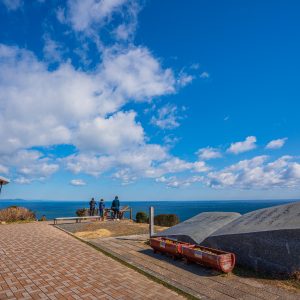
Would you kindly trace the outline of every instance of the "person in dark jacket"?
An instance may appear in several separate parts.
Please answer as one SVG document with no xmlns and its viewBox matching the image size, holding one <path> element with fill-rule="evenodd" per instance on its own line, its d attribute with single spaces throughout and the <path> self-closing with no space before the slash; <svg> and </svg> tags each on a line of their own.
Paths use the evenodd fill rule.
<svg viewBox="0 0 300 300">
<path fill-rule="evenodd" d="M 89 203 L 90 207 L 90 216 L 94 216 L 95 212 L 96 202 L 93 197 Z"/>
<path fill-rule="evenodd" d="M 104 199 L 101 199 L 99 203 L 99 214 L 102 220 L 104 220 L 104 214 L 105 204 Z"/>
<path fill-rule="evenodd" d="M 112 202 L 111 208 L 113 212 L 113 218 L 116 219 L 116 218 L 118 219 L 119 218 L 119 214 L 120 202 L 117 195 L 116 197 L 115 195 L 115 199 Z"/>
</svg>

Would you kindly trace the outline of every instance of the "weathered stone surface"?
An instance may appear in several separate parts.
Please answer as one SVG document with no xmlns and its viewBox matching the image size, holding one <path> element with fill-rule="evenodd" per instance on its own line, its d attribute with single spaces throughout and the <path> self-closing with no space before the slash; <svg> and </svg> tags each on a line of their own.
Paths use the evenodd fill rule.
<svg viewBox="0 0 300 300">
<path fill-rule="evenodd" d="M 200 243 L 214 232 L 225 225 L 242 216 L 238 213 L 228 212 L 206 212 L 197 215 L 181 223 L 161 232 L 156 234 L 156 236 L 162 236 L 166 237 L 175 238 L 181 241 L 192 243 Z"/>
<path fill-rule="evenodd" d="M 208 246 L 232 252 L 236 254 L 238 264 L 249 267 L 257 271 L 272 273 L 290 274 L 300 270 L 300 202 L 290 204 L 277 206 L 259 210 L 248 213 L 235 220 L 214 232 L 201 243 Z"/>
</svg>

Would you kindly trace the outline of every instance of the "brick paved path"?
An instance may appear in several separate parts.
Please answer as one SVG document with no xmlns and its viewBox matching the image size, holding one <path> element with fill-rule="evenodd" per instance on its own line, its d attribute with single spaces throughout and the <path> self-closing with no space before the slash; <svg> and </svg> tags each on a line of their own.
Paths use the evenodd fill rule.
<svg viewBox="0 0 300 300">
<path fill-rule="evenodd" d="M 119 263 L 87 245 L 46 223 L 31 223 L 27 224 L 0 225 L 0 299 L 128 299 L 184 299 L 174 292 Z"/>
</svg>

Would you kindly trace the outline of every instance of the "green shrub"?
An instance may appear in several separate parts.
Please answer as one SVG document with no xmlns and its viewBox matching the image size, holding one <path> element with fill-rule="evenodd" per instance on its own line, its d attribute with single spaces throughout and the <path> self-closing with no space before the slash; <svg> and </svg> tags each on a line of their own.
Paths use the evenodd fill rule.
<svg viewBox="0 0 300 300">
<path fill-rule="evenodd" d="M 154 218 L 154 224 L 160 226 L 170 227 L 175 225 L 179 223 L 179 217 L 175 214 L 159 214 L 161 215 L 156 215 Z"/>
<path fill-rule="evenodd" d="M 136 222 L 139 223 L 148 223 L 148 217 L 146 213 L 144 212 L 137 212 L 136 217 Z"/>
<path fill-rule="evenodd" d="M 0 221 L 4 222 L 8 222 L 27 221 L 35 221 L 36 219 L 35 213 L 32 211 L 28 209 L 23 207 L 12 206 L 1 210 L 0 211 Z"/>
<path fill-rule="evenodd" d="M 76 214 L 78 217 L 83 217 L 88 215 L 88 209 L 84 208 L 80 208 L 82 209 L 77 209 Z"/>
</svg>

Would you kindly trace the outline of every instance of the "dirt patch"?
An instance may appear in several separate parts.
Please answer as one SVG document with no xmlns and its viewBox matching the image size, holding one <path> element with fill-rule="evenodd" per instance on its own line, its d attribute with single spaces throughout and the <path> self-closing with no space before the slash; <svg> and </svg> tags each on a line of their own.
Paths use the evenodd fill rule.
<svg viewBox="0 0 300 300">
<path fill-rule="evenodd" d="M 83 238 L 90 239 L 94 239 L 104 237 L 111 237 L 132 235 L 136 235 L 145 234 L 149 233 L 149 225 L 147 224 L 136 223 L 132 221 L 128 220 L 122 220 L 118 221 L 99 221 L 91 223 L 71 224 L 61 225 L 59 226 L 71 232 L 76 236 Z M 166 229 L 168 227 L 155 226 L 155 232 L 159 232 Z"/>
</svg>

